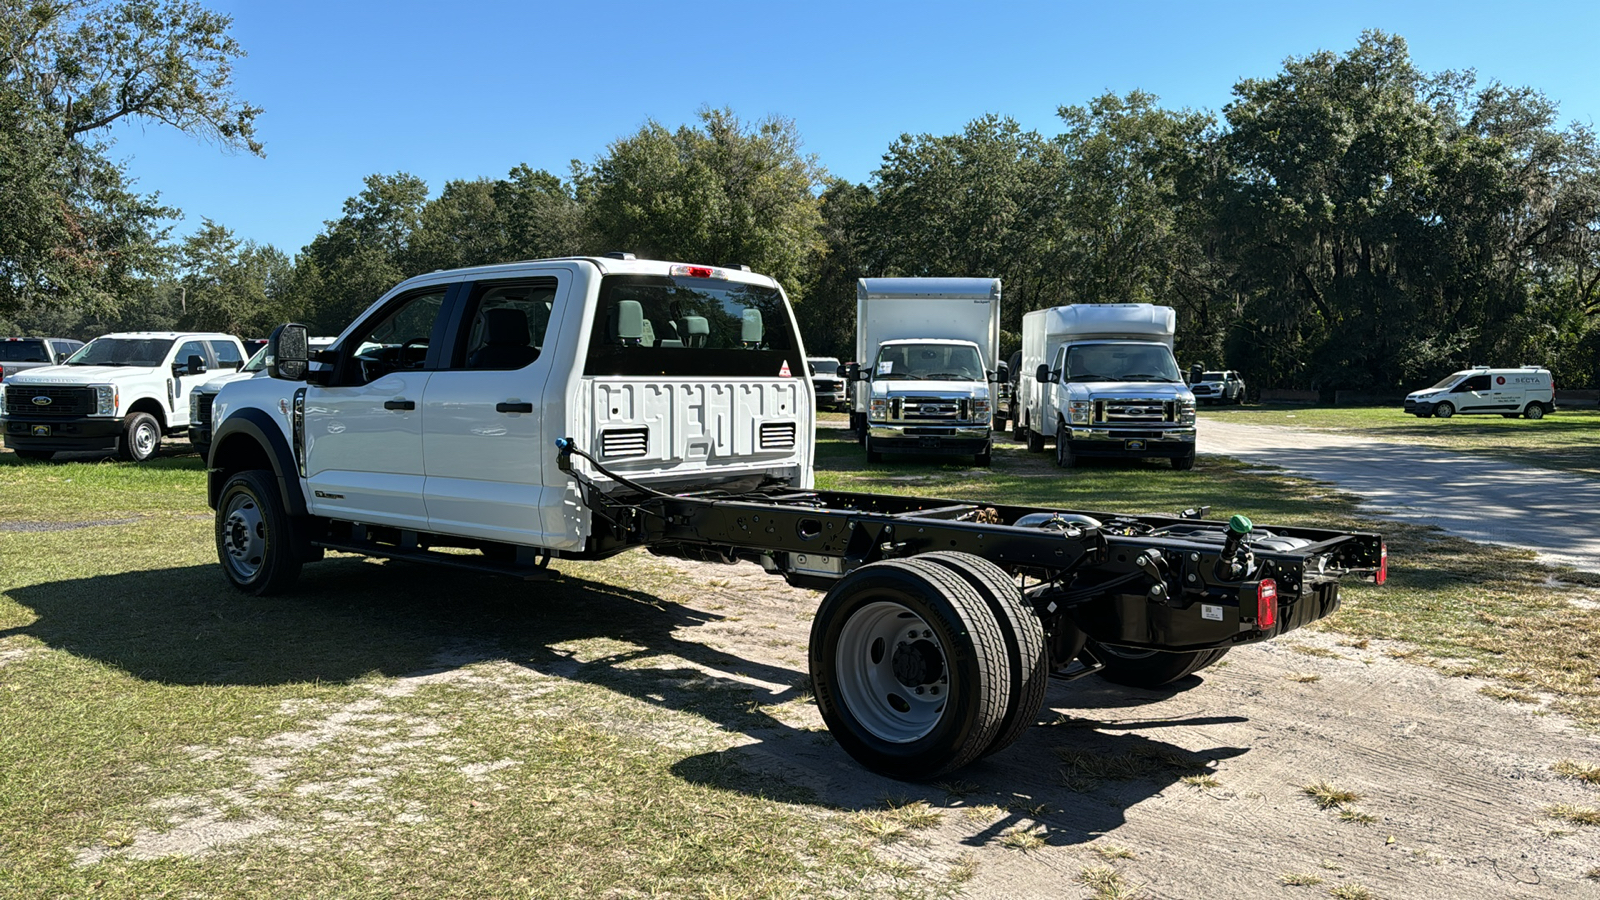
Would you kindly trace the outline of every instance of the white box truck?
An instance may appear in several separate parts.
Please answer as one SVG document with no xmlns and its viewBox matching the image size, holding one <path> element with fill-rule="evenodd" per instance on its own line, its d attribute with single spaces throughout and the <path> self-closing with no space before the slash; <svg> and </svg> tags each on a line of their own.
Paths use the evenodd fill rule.
<svg viewBox="0 0 1600 900">
<path fill-rule="evenodd" d="M 1054 438 L 1057 464 L 1069 468 L 1079 456 L 1167 457 L 1176 470 L 1191 469 L 1195 458 L 1195 398 L 1183 380 L 1172 353 L 1176 320 L 1173 308 L 1148 304 L 1073 304 L 1030 312 L 1023 316 L 1022 367 L 1019 384 L 1021 422 L 1016 426 L 1032 452 L 1043 452 L 1047 441 Z"/>
<path fill-rule="evenodd" d="M 971 455 L 979 466 L 990 464 L 995 388 L 1001 375 L 998 355 L 1001 282 L 994 278 L 863 278 L 858 283 L 856 362 L 846 373 L 851 382 L 851 423 L 866 448 L 869 461 L 880 461 L 885 453 Z"/>
</svg>

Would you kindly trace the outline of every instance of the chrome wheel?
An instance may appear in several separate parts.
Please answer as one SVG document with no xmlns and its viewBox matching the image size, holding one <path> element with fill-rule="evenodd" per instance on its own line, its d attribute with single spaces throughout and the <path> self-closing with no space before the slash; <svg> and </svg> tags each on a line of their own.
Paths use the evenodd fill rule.
<svg viewBox="0 0 1600 900">
<path fill-rule="evenodd" d="M 893 743 L 910 743 L 932 732 L 943 715 L 950 692 L 950 675 L 947 652 L 934 629 L 924 619 L 896 602 L 881 601 L 864 604 L 842 626 L 835 661 L 839 677 L 838 688 L 842 701 L 863 728 L 875 737 Z"/>
<path fill-rule="evenodd" d="M 251 582 L 262 569 L 267 548 L 267 534 L 265 522 L 259 503 L 251 494 L 241 491 L 232 496 L 225 507 L 219 543 L 223 551 L 222 558 L 237 582 Z"/>
</svg>

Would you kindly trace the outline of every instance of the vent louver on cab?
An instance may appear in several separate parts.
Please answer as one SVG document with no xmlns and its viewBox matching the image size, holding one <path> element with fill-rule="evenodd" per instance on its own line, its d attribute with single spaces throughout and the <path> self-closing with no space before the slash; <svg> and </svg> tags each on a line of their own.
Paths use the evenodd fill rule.
<svg viewBox="0 0 1600 900">
<path fill-rule="evenodd" d="M 796 427 L 794 423 L 765 423 L 760 426 L 760 445 L 762 449 L 793 449 L 796 442 Z"/>
<path fill-rule="evenodd" d="M 604 457 L 636 457 L 648 455 L 648 427 L 604 430 L 601 436 L 601 452 Z"/>
</svg>

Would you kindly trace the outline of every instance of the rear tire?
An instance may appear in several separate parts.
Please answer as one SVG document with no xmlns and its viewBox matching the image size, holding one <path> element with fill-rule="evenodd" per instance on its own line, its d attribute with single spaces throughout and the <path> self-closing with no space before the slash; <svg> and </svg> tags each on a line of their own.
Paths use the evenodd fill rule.
<svg viewBox="0 0 1600 900">
<path fill-rule="evenodd" d="M 1527 405 L 1523 412 L 1523 416 L 1530 420 L 1536 420 L 1541 419 L 1545 416 L 1545 411 L 1541 403 L 1533 402 Z"/>
<path fill-rule="evenodd" d="M 1006 708 L 1011 664 L 997 619 L 980 593 L 955 573 L 936 563 L 908 559 L 880 562 L 859 568 L 833 586 L 817 609 L 810 637 L 809 667 L 819 712 L 841 748 L 866 768 L 891 778 L 915 781 L 931 779 L 976 760 L 995 742 Z"/>
<path fill-rule="evenodd" d="M 1012 429 L 1011 433 L 1014 440 L 1020 443 L 1026 439 L 1025 429 L 1022 420 L 1014 411 L 1011 421 L 1012 425 Z"/>
<path fill-rule="evenodd" d="M 1000 628 L 1012 666 L 1010 688 L 997 735 L 982 755 L 986 757 L 1009 747 L 1037 720 L 1045 702 L 1049 678 L 1049 659 L 1042 623 L 1030 608 L 1011 576 L 991 562 L 975 555 L 948 551 L 942 551 L 913 557 L 943 566 L 958 574 L 985 599 Z"/>
<path fill-rule="evenodd" d="M 1446 419 L 1451 418 L 1456 412 L 1455 407 L 1450 402 L 1439 402 L 1434 408 L 1434 415 L 1439 418 Z"/>
<path fill-rule="evenodd" d="M 302 553 L 295 536 L 293 522 L 283 504 L 274 475 L 267 470 L 246 470 L 234 474 L 225 484 L 219 496 L 214 529 L 219 562 L 228 580 L 236 589 L 251 595 L 264 596 L 283 592 L 292 587 L 298 579 L 303 563 Z"/>
<path fill-rule="evenodd" d="M 1041 453 L 1045 451 L 1045 439 L 1043 435 L 1032 430 L 1031 424 L 1025 428 L 1026 433 L 1025 437 L 1028 451 L 1032 453 Z"/>
<path fill-rule="evenodd" d="M 1064 422 L 1058 425 L 1054 458 L 1056 466 L 1062 468 L 1072 468 L 1075 464 L 1075 456 L 1068 438 L 1068 427 Z"/>
<path fill-rule="evenodd" d="M 55 455 L 55 451 L 24 449 L 18 449 L 14 451 L 20 459 L 41 462 L 50 461 Z"/>
<path fill-rule="evenodd" d="M 1104 665 L 1099 674 L 1102 678 L 1120 685 L 1145 688 L 1155 688 L 1177 681 L 1213 664 L 1222 658 L 1230 648 L 1206 651 L 1172 652 L 1113 647 L 1090 640 L 1087 647 Z"/>
<path fill-rule="evenodd" d="M 147 413 L 131 414 L 125 421 L 123 434 L 118 445 L 118 456 L 125 461 L 142 462 L 154 457 L 160 449 L 161 429 L 154 417 Z"/>
</svg>

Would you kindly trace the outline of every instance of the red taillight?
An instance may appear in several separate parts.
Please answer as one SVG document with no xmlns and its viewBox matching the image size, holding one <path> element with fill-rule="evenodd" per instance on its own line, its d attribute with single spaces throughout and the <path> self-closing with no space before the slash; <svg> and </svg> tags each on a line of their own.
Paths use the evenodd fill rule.
<svg viewBox="0 0 1600 900">
<path fill-rule="evenodd" d="M 1388 555 L 1386 542 L 1381 545 L 1380 558 L 1380 565 L 1375 578 L 1376 584 L 1382 585 L 1386 582 L 1387 576 Z"/>
<path fill-rule="evenodd" d="M 714 269 L 710 267 L 690 266 L 673 267 L 676 271 L 673 274 L 679 274 L 694 278 L 710 278 L 714 277 Z"/>
<path fill-rule="evenodd" d="M 1278 595 L 1275 581 L 1271 579 L 1264 579 L 1258 583 L 1257 594 L 1257 626 L 1261 631 L 1274 627 L 1276 622 L 1277 602 Z"/>
</svg>

